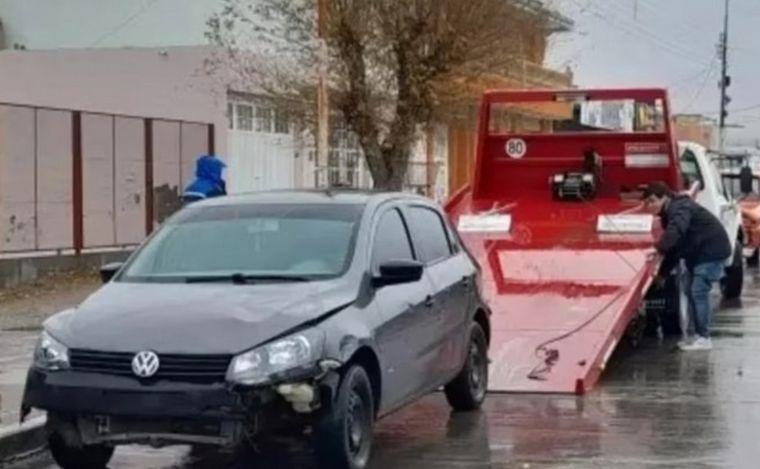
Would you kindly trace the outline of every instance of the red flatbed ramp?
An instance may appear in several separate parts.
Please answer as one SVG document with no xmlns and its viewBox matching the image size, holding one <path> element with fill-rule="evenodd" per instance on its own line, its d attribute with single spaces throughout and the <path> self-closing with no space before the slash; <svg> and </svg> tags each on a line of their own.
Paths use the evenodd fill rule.
<svg viewBox="0 0 760 469">
<path fill-rule="evenodd" d="M 599 214 L 614 214 L 631 207 L 613 198 L 579 205 L 534 201 L 519 203 L 511 209 L 512 228 L 509 234 L 461 234 L 465 244 L 481 265 L 483 293 L 492 310 L 490 390 L 498 392 L 584 393 L 593 388 L 641 303 L 656 267 L 645 255 L 653 244 L 653 234 L 596 234 L 596 221 Z M 449 204 L 448 211 L 455 225 L 460 215 L 487 211 L 490 207 L 472 202 L 467 191 Z M 554 353 L 556 359 L 546 361 Z"/>
<path fill-rule="evenodd" d="M 598 215 L 617 215 L 637 207 L 642 185 L 661 180 L 674 190 L 683 187 L 671 125 L 667 92 L 662 89 L 618 89 L 574 90 L 495 90 L 484 93 L 479 116 L 476 163 L 471 185 L 453 196 L 445 208 L 457 227 L 462 215 L 509 213 L 510 217 L 475 217 L 466 219 L 460 232 L 469 250 L 482 267 L 481 286 L 492 313 L 490 390 L 509 392 L 584 393 L 594 387 L 631 321 L 636 317 L 657 265 L 646 257 L 660 231 L 648 218 L 641 229 L 618 225 L 597 233 Z M 530 123 L 522 116 L 526 112 L 534 118 Z"/>
</svg>

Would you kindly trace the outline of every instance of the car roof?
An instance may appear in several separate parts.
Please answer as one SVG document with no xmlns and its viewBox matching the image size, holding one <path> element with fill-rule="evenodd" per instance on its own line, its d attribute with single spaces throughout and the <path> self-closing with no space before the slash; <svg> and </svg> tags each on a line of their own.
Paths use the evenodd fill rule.
<svg viewBox="0 0 760 469">
<path fill-rule="evenodd" d="M 353 204 L 360 205 L 379 204 L 386 201 L 399 199 L 414 200 L 430 204 L 435 203 L 431 200 L 411 193 L 341 189 L 332 190 L 277 190 L 246 193 L 214 198 L 195 203 L 196 206 L 224 206 L 254 204 L 264 203 L 271 204 L 281 203 L 286 204 Z"/>
</svg>

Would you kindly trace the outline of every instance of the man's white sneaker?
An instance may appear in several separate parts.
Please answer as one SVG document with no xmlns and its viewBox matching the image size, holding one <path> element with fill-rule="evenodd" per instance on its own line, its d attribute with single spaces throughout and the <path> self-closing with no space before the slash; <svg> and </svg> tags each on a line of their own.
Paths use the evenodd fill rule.
<svg viewBox="0 0 760 469">
<path fill-rule="evenodd" d="M 699 337 L 692 342 L 678 347 L 683 351 L 693 351 L 712 350 L 712 343 L 710 338 Z"/>
<path fill-rule="evenodd" d="M 677 345 L 680 350 L 684 347 L 691 345 L 694 341 L 695 339 L 692 337 L 685 337 L 678 341 Z"/>
</svg>

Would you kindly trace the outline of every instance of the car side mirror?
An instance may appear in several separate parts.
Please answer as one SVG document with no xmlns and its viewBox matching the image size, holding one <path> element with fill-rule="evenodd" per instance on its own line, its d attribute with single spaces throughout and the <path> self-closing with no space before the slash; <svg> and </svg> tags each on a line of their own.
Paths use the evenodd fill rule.
<svg viewBox="0 0 760 469">
<path fill-rule="evenodd" d="M 373 284 L 378 287 L 416 282 L 422 278 L 424 267 L 422 263 L 412 260 L 395 260 L 386 262 L 379 266 L 379 273 L 373 279 Z"/>
<path fill-rule="evenodd" d="M 110 282 L 117 272 L 121 269 L 124 264 L 120 262 L 114 262 L 101 266 L 100 271 L 100 275 L 102 283 L 106 283 Z"/>
</svg>

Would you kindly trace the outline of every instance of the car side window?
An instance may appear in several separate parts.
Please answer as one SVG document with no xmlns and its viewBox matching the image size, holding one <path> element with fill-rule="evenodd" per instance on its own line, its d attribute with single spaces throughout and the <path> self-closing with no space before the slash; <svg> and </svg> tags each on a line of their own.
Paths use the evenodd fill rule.
<svg viewBox="0 0 760 469">
<path fill-rule="evenodd" d="M 421 247 L 420 252 L 421 260 L 426 264 L 428 264 L 445 259 L 451 256 L 452 252 L 452 245 L 446 228 L 444 222 L 439 214 L 430 208 L 417 206 L 413 206 L 408 208 L 409 216 L 409 224 L 415 241 L 415 245 Z"/>
<path fill-rule="evenodd" d="M 680 159 L 680 165 L 685 187 L 688 188 L 695 182 L 699 182 L 702 189 L 704 189 L 704 180 L 697 161 L 697 158 L 690 149 L 685 150 Z"/>
<path fill-rule="evenodd" d="M 372 262 L 374 271 L 382 264 L 389 261 L 400 260 L 414 260 L 414 255 L 406 226 L 398 210 L 393 209 L 384 213 L 381 217 L 376 229 L 374 240 L 372 255 Z"/>
</svg>

